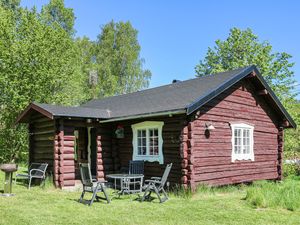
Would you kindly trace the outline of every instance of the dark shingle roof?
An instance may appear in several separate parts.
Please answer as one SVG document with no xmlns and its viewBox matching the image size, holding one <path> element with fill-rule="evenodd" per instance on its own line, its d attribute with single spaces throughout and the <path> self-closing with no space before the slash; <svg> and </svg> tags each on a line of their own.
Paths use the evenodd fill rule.
<svg viewBox="0 0 300 225">
<path fill-rule="evenodd" d="M 174 83 L 128 94 L 104 98 L 99 100 L 92 100 L 81 106 L 92 108 L 108 109 L 112 112 L 111 117 L 122 117 L 152 113 L 177 110 L 181 109 L 184 110 L 194 103 L 203 98 L 215 90 L 221 85 L 241 73 L 249 67 L 247 67 L 216 74 Z"/>
</svg>

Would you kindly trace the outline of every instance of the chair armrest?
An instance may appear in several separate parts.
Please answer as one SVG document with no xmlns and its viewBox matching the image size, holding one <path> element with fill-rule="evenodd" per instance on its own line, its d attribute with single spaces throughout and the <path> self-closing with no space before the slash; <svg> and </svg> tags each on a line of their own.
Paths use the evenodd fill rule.
<svg viewBox="0 0 300 225">
<path fill-rule="evenodd" d="M 152 180 L 156 180 L 160 181 L 161 179 L 161 177 L 153 177 L 149 178 Z"/>
<path fill-rule="evenodd" d="M 37 171 L 37 172 L 41 172 L 43 175 L 44 177 L 45 175 L 45 171 L 38 169 L 31 169 L 30 172 L 30 176 L 34 175 L 32 173 L 32 172 Z"/>
<path fill-rule="evenodd" d="M 161 181 L 155 180 L 145 180 L 145 183 L 149 183 L 150 185 L 150 183 L 155 184 L 161 184 Z"/>
</svg>

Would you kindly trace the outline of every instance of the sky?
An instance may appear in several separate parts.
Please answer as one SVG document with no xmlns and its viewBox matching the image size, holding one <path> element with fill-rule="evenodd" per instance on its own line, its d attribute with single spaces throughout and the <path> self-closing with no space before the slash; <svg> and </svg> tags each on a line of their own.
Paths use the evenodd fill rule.
<svg viewBox="0 0 300 225">
<path fill-rule="evenodd" d="M 274 52 L 287 52 L 293 56 L 292 60 L 295 64 L 294 69 L 296 81 L 300 83 L 300 1 L 258 0 L 247 1 L 233 0 L 220 1 L 212 0 L 204 1 L 154 0 L 150 1 L 142 0 L 128 0 L 124 1 L 108 0 L 65 0 L 66 6 L 74 9 L 76 19 L 75 23 L 76 37 L 86 36 L 95 41 L 101 31 L 101 27 L 112 20 L 116 21 L 130 21 L 134 28 L 138 30 L 138 40 L 141 46 L 141 57 L 145 59 L 144 68 L 150 69 L 152 73 L 150 87 L 162 85 L 171 83 L 173 79 L 185 80 L 195 77 L 195 65 L 205 57 L 208 47 L 213 47 L 216 39 L 224 40 L 228 36 L 230 28 L 237 27 L 241 29 L 251 28 L 261 41 L 268 41 L 273 47 Z M 35 5 L 39 11 L 42 5 L 47 4 L 49 0 L 22 0 L 21 5 L 30 8 Z M 300 91 L 300 85 L 296 88 Z"/>
</svg>

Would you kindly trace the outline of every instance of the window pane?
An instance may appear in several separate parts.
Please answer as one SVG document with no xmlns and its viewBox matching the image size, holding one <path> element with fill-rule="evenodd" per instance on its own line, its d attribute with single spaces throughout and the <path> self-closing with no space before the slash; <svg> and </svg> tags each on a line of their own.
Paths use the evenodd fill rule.
<svg viewBox="0 0 300 225">
<path fill-rule="evenodd" d="M 137 143 L 138 151 L 138 155 L 146 155 L 146 130 L 144 129 L 139 129 L 141 130 L 137 130 Z"/>
<path fill-rule="evenodd" d="M 240 154 L 241 152 L 241 146 L 235 146 L 234 149 L 235 154 Z"/>
<path fill-rule="evenodd" d="M 158 155 L 158 129 L 149 129 L 149 154 L 152 155 Z"/>
</svg>

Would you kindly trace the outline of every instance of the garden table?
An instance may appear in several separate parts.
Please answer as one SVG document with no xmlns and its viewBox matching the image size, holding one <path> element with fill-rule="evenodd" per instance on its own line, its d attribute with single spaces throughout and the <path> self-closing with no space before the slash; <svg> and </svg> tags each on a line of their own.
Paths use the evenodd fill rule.
<svg viewBox="0 0 300 225">
<path fill-rule="evenodd" d="M 142 192 L 142 188 L 144 175 L 142 174 L 111 174 L 107 175 L 107 178 L 114 179 L 114 189 L 117 190 L 117 180 L 121 181 L 120 182 L 120 191 L 118 191 L 118 193 L 119 195 L 124 194 L 129 194 L 140 193 Z"/>
</svg>

